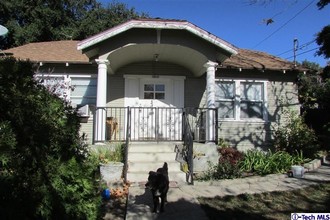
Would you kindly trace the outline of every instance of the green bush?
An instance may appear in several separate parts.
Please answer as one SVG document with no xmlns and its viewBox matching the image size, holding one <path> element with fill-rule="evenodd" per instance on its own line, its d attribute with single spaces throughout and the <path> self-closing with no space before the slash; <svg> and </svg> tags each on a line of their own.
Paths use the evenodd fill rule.
<svg viewBox="0 0 330 220">
<path fill-rule="evenodd" d="M 258 150 L 250 150 L 245 153 L 244 160 L 241 161 L 239 165 L 242 172 L 253 173 L 260 175 L 274 174 L 279 173 L 284 173 L 290 170 L 291 166 L 301 164 L 305 161 L 304 160 L 302 153 L 295 153 L 292 155 L 286 152 L 282 151 L 278 151 L 274 153 L 271 151 L 265 152 Z"/>
<path fill-rule="evenodd" d="M 125 148 L 125 144 L 121 143 L 117 143 L 110 146 L 98 146 L 94 149 L 91 152 L 91 156 L 95 158 L 95 159 L 99 161 L 99 163 L 105 164 L 111 162 L 120 162 L 124 163 Z"/>
<path fill-rule="evenodd" d="M 282 151 L 274 152 L 270 151 L 266 152 L 258 150 L 249 150 L 244 153 L 238 151 L 232 148 L 222 148 L 218 151 L 222 151 L 222 155 L 219 159 L 219 163 L 215 165 L 210 163 L 209 164 L 209 169 L 201 175 L 196 177 L 199 180 L 210 180 L 229 179 L 238 178 L 242 177 L 244 173 L 247 173 L 259 175 L 264 175 L 281 173 L 285 173 L 290 170 L 292 165 L 298 165 L 306 162 L 301 152 L 297 154 L 297 152 L 292 155 L 286 152 Z"/>
<path fill-rule="evenodd" d="M 314 131 L 307 126 L 304 122 L 303 118 L 292 111 L 284 111 L 284 117 L 286 117 L 288 121 L 284 124 L 279 126 L 275 131 L 274 139 L 274 143 L 276 150 L 281 151 L 285 151 L 289 153 L 289 154 L 293 154 L 297 152 L 302 152 L 304 157 L 310 158 L 314 158 L 319 148 L 316 135 Z"/>
<path fill-rule="evenodd" d="M 90 160 L 87 147 L 79 134 L 80 123 L 77 111 L 55 95 L 50 93 L 34 80 L 32 64 L 28 62 L 18 61 L 11 59 L 0 59 L 0 139 L 0 190 L 1 194 L 0 201 L 0 219 L 65 219 L 72 218 L 86 219 L 93 218 L 99 214 L 97 208 L 100 199 L 97 193 L 97 184 L 93 176 L 97 166 Z"/>
</svg>

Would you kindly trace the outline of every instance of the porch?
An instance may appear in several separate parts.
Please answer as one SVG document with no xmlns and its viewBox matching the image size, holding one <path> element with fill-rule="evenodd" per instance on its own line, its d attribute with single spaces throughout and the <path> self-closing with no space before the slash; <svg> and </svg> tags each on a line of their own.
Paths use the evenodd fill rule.
<svg viewBox="0 0 330 220">
<path fill-rule="evenodd" d="M 105 125 L 105 141 L 95 139 L 95 137 L 101 137 L 102 127 L 95 123 L 93 131 L 95 144 L 106 144 L 112 142 L 122 142 L 126 143 L 125 154 L 124 179 L 133 182 L 141 182 L 146 181 L 150 170 L 155 170 L 163 165 L 164 162 L 168 162 L 170 179 L 178 183 L 188 182 L 193 185 L 193 176 L 194 170 L 193 157 L 194 145 L 206 152 L 206 158 L 212 159 L 212 153 L 216 152 L 216 144 L 218 137 L 217 109 L 201 108 L 160 108 L 132 107 L 109 107 L 105 108 L 96 108 L 93 115 L 93 122 L 101 121 L 99 116 L 103 116 L 106 120 Z M 186 163 L 186 170 L 181 167 Z"/>
</svg>

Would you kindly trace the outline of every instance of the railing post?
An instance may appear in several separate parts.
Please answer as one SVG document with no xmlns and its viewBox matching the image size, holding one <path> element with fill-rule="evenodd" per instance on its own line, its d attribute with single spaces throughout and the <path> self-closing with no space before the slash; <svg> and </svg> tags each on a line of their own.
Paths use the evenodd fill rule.
<svg viewBox="0 0 330 220">
<path fill-rule="evenodd" d="M 218 136 L 219 129 L 218 125 L 219 127 L 218 120 L 218 110 L 216 109 L 214 109 L 215 113 L 215 141 L 216 145 L 218 145 L 219 135 Z"/>
</svg>

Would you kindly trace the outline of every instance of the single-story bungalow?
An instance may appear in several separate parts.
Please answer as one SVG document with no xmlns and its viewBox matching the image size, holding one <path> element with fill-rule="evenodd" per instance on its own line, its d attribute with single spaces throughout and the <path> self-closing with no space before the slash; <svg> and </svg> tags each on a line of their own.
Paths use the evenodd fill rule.
<svg viewBox="0 0 330 220">
<path fill-rule="evenodd" d="M 66 86 L 58 88 L 58 93 L 81 110 L 81 132 L 87 133 L 88 143 L 104 143 L 108 141 L 121 141 L 128 138 L 132 141 L 181 141 L 184 135 L 183 128 L 184 117 L 188 119 L 195 142 L 216 142 L 221 138 L 240 150 L 255 148 L 267 148 L 272 140 L 274 128 L 285 121 L 281 114 L 281 109 L 287 107 L 299 111 L 298 93 L 296 84 L 297 74 L 305 70 L 290 62 L 264 52 L 238 48 L 188 21 L 156 19 L 139 19 L 126 22 L 81 41 L 66 40 L 60 41 L 31 43 L 3 51 L 20 59 L 28 59 L 39 65 L 35 75 L 44 78 L 44 84 L 60 83 Z"/>
</svg>

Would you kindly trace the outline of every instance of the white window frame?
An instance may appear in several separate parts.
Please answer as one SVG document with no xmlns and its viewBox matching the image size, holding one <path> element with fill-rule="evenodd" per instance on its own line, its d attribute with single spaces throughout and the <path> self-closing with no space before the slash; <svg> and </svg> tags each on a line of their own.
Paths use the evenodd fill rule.
<svg viewBox="0 0 330 220">
<path fill-rule="evenodd" d="M 216 83 L 221 82 L 234 82 L 234 93 L 235 91 L 234 98 L 234 118 L 218 118 L 219 121 L 243 121 L 262 122 L 267 122 L 268 120 L 268 98 L 267 88 L 268 82 L 267 80 L 259 79 L 239 79 L 225 78 L 221 78 L 215 80 Z M 261 83 L 262 85 L 262 96 L 263 94 L 262 101 L 263 99 L 262 106 L 262 118 L 241 118 L 240 107 L 241 107 L 240 102 L 241 104 L 241 88 L 240 86 L 242 82 L 251 83 Z M 221 102 L 221 100 L 214 100 L 217 102 Z"/>
</svg>

